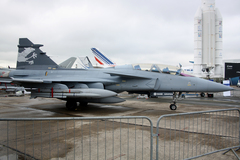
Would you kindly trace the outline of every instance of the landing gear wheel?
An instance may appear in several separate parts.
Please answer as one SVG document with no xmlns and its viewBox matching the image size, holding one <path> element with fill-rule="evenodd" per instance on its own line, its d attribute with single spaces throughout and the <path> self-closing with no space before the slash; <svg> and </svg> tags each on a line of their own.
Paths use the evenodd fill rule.
<svg viewBox="0 0 240 160">
<path fill-rule="evenodd" d="M 174 104 L 171 104 L 170 107 L 171 110 L 176 110 L 177 108 L 178 107 Z"/>
<path fill-rule="evenodd" d="M 77 106 L 77 102 L 73 101 L 67 101 L 66 104 L 66 108 L 70 110 L 76 110 Z"/>
<path fill-rule="evenodd" d="M 205 97 L 205 93 L 201 92 L 200 96 L 201 94 L 201 97 Z"/>
</svg>

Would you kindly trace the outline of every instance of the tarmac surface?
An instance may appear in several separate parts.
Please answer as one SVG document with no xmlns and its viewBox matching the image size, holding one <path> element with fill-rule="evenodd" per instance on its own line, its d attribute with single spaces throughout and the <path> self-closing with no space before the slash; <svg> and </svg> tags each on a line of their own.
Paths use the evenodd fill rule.
<svg viewBox="0 0 240 160">
<path fill-rule="evenodd" d="M 166 114 L 171 114 L 191 112 L 213 110 L 221 109 L 238 108 L 240 109 L 240 89 L 235 87 L 235 91 L 231 91 L 231 96 L 225 97 L 224 98 L 223 93 L 215 93 L 213 98 L 205 98 L 197 97 L 192 95 L 188 96 L 184 99 L 178 100 L 177 105 L 178 107 L 176 111 L 169 110 L 169 106 L 172 100 L 172 97 L 165 97 L 144 99 L 137 99 L 136 95 L 120 94 L 119 96 L 124 98 L 127 100 L 121 103 L 115 104 L 95 104 L 91 103 L 86 107 L 79 107 L 74 111 L 67 110 L 65 106 L 65 101 L 54 99 L 41 98 L 33 99 L 29 99 L 29 96 L 27 95 L 21 97 L 17 97 L 13 96 L 6 97 L 6 94 L 0 94 L 0 118 L 40 118 L 63 117 L 88 117 L 123 116 L 145 116 L 150 118 L 155 126 L 159 117 Z M 218 152 L 198 159 L 236 159 L 232 152 L 230 152 L 224 155 L 220 152 Z M 0 160 L 6 159 L 6 147 L 0 145 Z M 73 152 L 73 147 L 70 140 L 68 146 L 72 146 L 67 150 L 68 153 Z M 1 130 L 3 130 L 3 122 L 0 122 Z M 120 154 L 120 155 L 114 159 L 118 159 L 122 156 L 124 160 L 124 156 Z M 240 151 L 237 151 L 237 154 L 240 155 Z M 12 159 L 16 159 L 14 155 Z M 146 155 L 147 158 L 150 155 Z"/>
</svg>

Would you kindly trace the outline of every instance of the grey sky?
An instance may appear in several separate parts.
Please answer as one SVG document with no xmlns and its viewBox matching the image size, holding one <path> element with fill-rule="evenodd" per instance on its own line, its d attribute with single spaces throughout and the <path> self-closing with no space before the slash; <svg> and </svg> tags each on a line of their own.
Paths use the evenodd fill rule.
<svg viewBox="0 0 240 160">
<path fill-rule="evenodd" d="M 54 60 L 59 63 L 72 56 L 89 56 L 95 65 L 90 48 L 94 47 L 98 48 L 105 53 L 118 64 L 141 63 L 160 63 L 174 65 L 181 63 L 186 66 L 189 65 L 189 60 L 193 60 L 194 40 L 194 16 L 198 8 L 201 4 L 201 0 L 169 0 L 165 1 L 161 0 L 153 0 L 149 1 L 143 0 L 53 0 L 41 0 L 36 1 L 28 0 L 0 0 L 0 51 L 1 57 L 0 62 L 0 66 L 5 67 L 9 65 L 15 67 L 17 52 L 18 39 L 27 37 L 34 43 L 43 44 L 42 50 L 48 54 Z M 240 0 L 215 0 L 216 7 L 219 8 L 223 18 L 223 59 L 240 59 Z"/>
</svg>

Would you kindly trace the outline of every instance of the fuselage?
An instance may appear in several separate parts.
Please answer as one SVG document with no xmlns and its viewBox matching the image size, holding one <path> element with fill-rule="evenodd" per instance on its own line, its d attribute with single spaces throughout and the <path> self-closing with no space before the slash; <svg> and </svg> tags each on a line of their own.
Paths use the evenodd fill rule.
<svg viewBox="0 0 240 160">
<path fill-rule="evenodd" d="M 113 91 L 118 93 L 123 91 L 136 92 L 146 91 L 187 92 L 220 92 L 224 91 L 231 90 L 231 88 L 217 83 L 195 77 L 186 77 L 167 74 L 157 72 L 153 72 L 133 69 L 130 65 L 125 67 L 117 68 L 105 68 L 97 69 L 93 68 L 85 70 L 83 69 L 60 69 L 38 70 L 21 69 L 11 70 L 8 77 L 11 77 L 17 81 L 20 79 L 21 83 L 24 87 L 31 88 L 37 88 L 38 84 L 58 83 L 65 84 L 75 84 L 82 83 L 87 85 L 93 83 L 102 83 L 105 89 Z M 36 83 L 32 82 L 30 84 L 27 80 L 36 80 Z M 26 82 L 22 81 L 26 80 Z"/>
</svg>

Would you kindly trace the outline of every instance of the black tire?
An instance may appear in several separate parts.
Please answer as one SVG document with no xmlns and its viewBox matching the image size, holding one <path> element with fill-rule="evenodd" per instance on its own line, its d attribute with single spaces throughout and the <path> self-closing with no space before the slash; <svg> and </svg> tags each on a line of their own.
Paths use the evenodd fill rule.
<svg viewBox="0 0 240 160">
<path fill-rule="evenodd" d="M 201 97 L 205 97 L 205 93 L 202 92 L 200 95 Z"/>
<path fill-rule="evenodd" d="M 174 104 L 171 104 L 170 107 L 171 110 L 176 110 L 177 108 L 178 107 Z"/>
<path fill-rule="evenodd" d="M 77 102 L 73 101 L 67 101 L 66 104 L 66 108 L 70 110 L 76 110 L 77 106 Z"/>
</svg>

